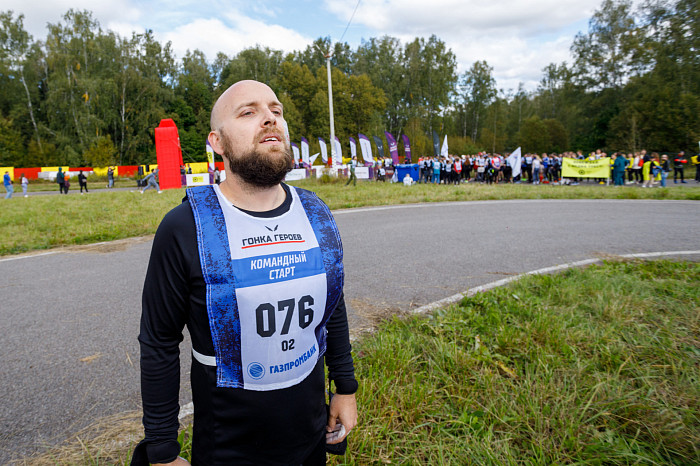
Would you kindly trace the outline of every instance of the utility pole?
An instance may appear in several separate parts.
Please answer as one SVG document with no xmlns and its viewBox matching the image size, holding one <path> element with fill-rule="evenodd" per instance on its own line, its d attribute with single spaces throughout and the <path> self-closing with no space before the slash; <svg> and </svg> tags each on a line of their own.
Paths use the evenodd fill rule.
<svg viewBox="0 0 700 466">
<path fill-rule="evenodd" d="M 328 91 L 329 108 L 330 120 L 330 130 L 331 152 L 331 166 L 335 165 L 335 140 L 334 121 L 333 98 L 332 90 L 331 67 L 331 62 L 332 52 L 328 51 L 330 52 L 323 54 L 326 59 L 327 67 Z"/>
</svg>

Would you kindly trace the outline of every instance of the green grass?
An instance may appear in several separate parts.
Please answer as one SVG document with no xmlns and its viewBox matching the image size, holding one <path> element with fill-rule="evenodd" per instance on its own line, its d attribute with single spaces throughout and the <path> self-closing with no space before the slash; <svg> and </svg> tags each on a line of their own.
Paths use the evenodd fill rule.
<svg viewBox="0 0 700 466">
<path fill-rule="evenodd" d="M 424 317 L 390 320 L 376 334 L 355 345 L 361 419 L 350 443 L 350 453 L 337 464 L 589 464 L 700 464 L 700 280 L 699 264 L 658 261 L 654 262 L 615 262 L 551 276 L 531 276 L 510 286 L 464 299 L 460 304 Z"/>
<path fill-rule="evenodd" d="M 73 188 L 70 195 L 64 196 L 31 196 L 27 198 L 18 197 L 2 202 L 0 220 L 0 256 L 69 245 L 82 244 L 153 234 L 165 213 L 181 202 L 185 191 L 181 189 L 168 190 L 159 195 L 151 190 L 142 195 L 133 192 L 100 190 L 81 196 Z M 393 204 L 504 199 L 669 199 L 700 200 L 700 187 L 686 187 L 674 189 L 643 189 L 634 187 L 568 186 L 493 185 L 467 184 L 456 186 L 417 185 L 408 187 L 398 184 L 362 182 L 355 187 L 344 187 L 344 180 L 334 180 L 324 183 L 315 179 L 292 183 L 315 192 L 333 209 Z"/>
<path fill-rule="evenodd" d="M 375 464 L 441 465 L 488 464 L 583 464 L 590 465 L 663 464 L 691 465 L 700 463 L 700 291 L 700 263 L 663 261 L 610 262 L 549 276 L 530 276 L 504 287 L 463 299 L 460 303 L 429 315 L 392 319 L 354 345 L 356 374 L 361 386 L 357 394 L 360 421 L 350 437 L 348 454 L 331 458 L 330 464 L 366 465 Z M 115 451 L 100 444 L 81 442 L 74 455 L 52 455 L 53 464 L 125 464 L 139 436 Z M 184 457 L 190 458 L 190 424 L 180 434 Z M 55 460 L 70 457 L 70 463 Z"/>
</svg>

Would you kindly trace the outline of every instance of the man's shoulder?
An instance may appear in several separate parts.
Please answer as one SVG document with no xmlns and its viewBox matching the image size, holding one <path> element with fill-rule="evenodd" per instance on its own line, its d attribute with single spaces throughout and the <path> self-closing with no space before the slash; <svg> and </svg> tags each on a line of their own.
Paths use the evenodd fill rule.
<svg viewBox="0 0 700 466">
<path fill-rule="evenodd" d="M 319 202 L 325 204 L 315 192 L 310 190 L 294 186 L 287 185 L 291 191 L 295 191 L 302 202 Z"/>
<path fill-rule="evenodd" d="M 163 234 L 176 235 L 190 232 L 195 230 L 194 216 L 188 200 L 185 196 L 182 203 L 173 208 L 165 215 L 158 228 L 157 234 Z"/>
</svg>

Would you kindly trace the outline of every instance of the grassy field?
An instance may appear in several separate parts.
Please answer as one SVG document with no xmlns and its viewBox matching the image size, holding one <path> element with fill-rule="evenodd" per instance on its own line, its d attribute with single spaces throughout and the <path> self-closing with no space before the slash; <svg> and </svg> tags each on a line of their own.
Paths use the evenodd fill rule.
<svg viewBox="0 0 700 466">
<path fill-rule="evenodd" d="M 137 192 L 97 190 L 83 196 L 78 195 L 76 190 L 71 189 L 71 194 L 64 196 L 31 196 L 27 198 L 18 197 L 2 202 L 0 220 L 0 256 L 62 246 L 91 243 L 153 234 L 164 214 L 182 201 L 184 190 L 168 190 L 159 195 L 151 190 L 142 195 Z M 406 187 L 400 184 L 361 182 L 355 187 L 345 187 L 342 179 L 325 183 L 315 180 L 306 180 L 292 184 L 315 191 L 333 209 L 394 204 L 458 201 L 509 199 L 671 199 L 700 200 L 700 187 L 642 189 L 637 187 L 574 186 L 484 185 L 471 183 L 455 186 L 418 185 Z M 129 182 L 128 186 L 136 190 L 135 183 Z M 46 184 L 53 189 L 55 184 Z"/>
<path fill-rule="evenodd" d="M 462 300 L 459 304 L 427 315 L 387 321 L 375 332 L 354 345 L 354 356 L 360 388 L 357 394 L 361 421 L 352 433 L 347 456 L 333 458 L 329 464 L 366 465 L 374 464 L 443 465 L 486 464 L 589 464 L 593 465 L 660 464 L 700 464 L 700 264 L 665 261 L 624 261 L 570 270 L 554 276 L 531 276 L 510 285 Z M 119 425 L 121 437 L 85 435 L 59 450 L 29 460 L 24 464 L 128 464 L 131 449 L 140 437 L 137 412 L 125 426 Z M 189 457 L 190 425 L 182 427 L 183 456 Z"/>
</svg>

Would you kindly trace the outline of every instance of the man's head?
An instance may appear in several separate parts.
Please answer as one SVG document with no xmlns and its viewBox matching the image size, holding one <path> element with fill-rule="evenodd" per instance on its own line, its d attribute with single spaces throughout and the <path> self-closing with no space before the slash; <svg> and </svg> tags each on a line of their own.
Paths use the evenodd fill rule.
<svg viewBox="0 0 700 466">
<path fill-rule="evenodd" d="M 280 183 L 292 168 L 294 161 L 289 142 L 285 134 L 285 122 L 283 116 L 283 107 L 272 90 L 265 84 L 255 81 L 240 81 L 227 89 L 216 102 L 211 112 L 211 131 L 208 139 L 215 152 L 223 156 L 227 170 L 238 176 L 246 183 L 256 187 L 271 187 Z"/>
</svg>

